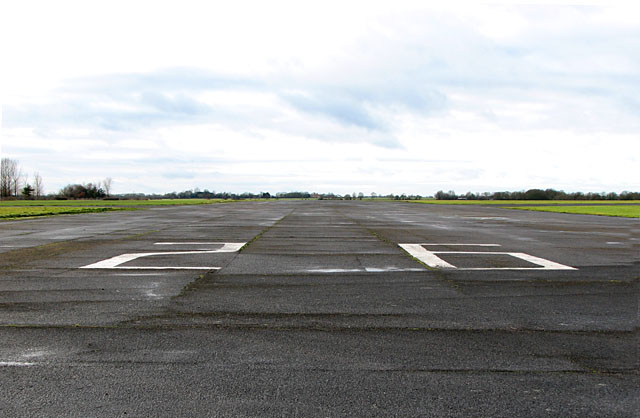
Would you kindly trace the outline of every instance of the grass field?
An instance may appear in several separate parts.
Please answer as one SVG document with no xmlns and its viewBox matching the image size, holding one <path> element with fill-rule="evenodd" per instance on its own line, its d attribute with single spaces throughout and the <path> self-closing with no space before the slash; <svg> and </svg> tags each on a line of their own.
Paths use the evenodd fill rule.
<svg viewBox="0 0 640 418">
<path fill-rule="evenodd" d="M 120 206 L 127 207 L 133 206 L 137 207 L 142 206 L 188 205 L 211 204 L 229 202 L 232 200 L 216 199 L 157 199 L 155 200 L 20 200 L 0 201 L 0 207 L 93 207 L 116 207 Z"/>
<path fill-rule="evenodd" d="M 574 205 L 578 204 L 595 205 L 613 205 L 636 204 L 640 204 L 640 201 L 636 200 L 620 200 L 616 201 L 612 200 L 527 200 L 445 200 L 428 199 L 426 200 L 418 200 L 408 201 L 411 202 L 430 204 L 453 205 L 495 205 L 504 206 L 527 205 Z"/>
<path fill-rule="evenodd" d="M 608 205 L 590 206 L 586 205 L 584 206 L 562 206 L 558 207 L 548 206 L 524 206 L 507 206 L 503 208 L 512 209 L 550 212 L 561 213 L 584 214 L 623 217 L 640 218 L 640 206 L 636 205 L 623 206 L 617 205 Z"/>
<path fill-rule="evenodd" d="M 15 206 L 13 207 L 0 207 L 0 220 L 6 220 L 22 218 L 37 217 L 69 214 L 92 213 L 119 210 L 132 210 L 133 208 L 82 207 L 21 207 Z"/>
<path fill-rule="evenodd" d="M 0 220 L 5 220 L 34 217 L 50 216 L 68 214 L 93 213 L 117 210 L 131 210 L 154 206 L 181 205 L 194 205 L 209 204 L 231 202 L 231 200 L 217 199 L 159 199 L 155 200 L 20 200 L 0 201 Z"/>
</svg>

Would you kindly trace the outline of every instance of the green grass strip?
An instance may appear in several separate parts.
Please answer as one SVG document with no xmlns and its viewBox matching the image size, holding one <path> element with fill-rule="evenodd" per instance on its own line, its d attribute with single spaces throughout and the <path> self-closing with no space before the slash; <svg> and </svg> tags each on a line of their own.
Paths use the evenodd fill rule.
<svg viewBox="0 0 640 418">
<path fill-rule="evenodd" d="M 640 201 L 636 200 L 619 200 L 615 201 L 611 200 L 446 200 L 424 199 L 422 200 L 411 200 L 408 202 L 412 202 L 428 204 L 451 205 L 500 205 L 504 206 L 511 205 L 571 205 L 575 204 L 602 205 L 613 205 L 636 204 L 640 204 Z"/>
<path fill-rule="evenodd" d="M 179 205 L 193 205 L 210 204 L 231 202 L 233 200 L 217 199 L 156 199 L 152 200 L 22 200 L 0 201 L 0 207 L 12 207 L 16 206 L 23 207 L 27 206 L 34 207 L 117 207 L 121 206 L 125 207 L 134 206 L 156 206 Z"/>
<path fill-rule="evenodd" d="M 640 205 L 630 205 L 628 206 L 612 205 L 607 206 L 603 205 L 598 206 L 568 206 L 552 207 L 546 206 L 528 207 L 517 206 L 505 207 L 503 208 L 510 209 L 525 210 L 547 212 L 597 215 L 636 218 L 640 218 Z"/>
<path fill-rule="evenodd" d="M 22 218 L 35 217 L 50 216 L 68 214 L 93 213 L 120 210 L 133 210 L 133 208 L 118 208 L 96 207 L 75 207 L 77 208 L 61 207 L 0 207 L 0 220 L 6 220 Z"/>
</svg>

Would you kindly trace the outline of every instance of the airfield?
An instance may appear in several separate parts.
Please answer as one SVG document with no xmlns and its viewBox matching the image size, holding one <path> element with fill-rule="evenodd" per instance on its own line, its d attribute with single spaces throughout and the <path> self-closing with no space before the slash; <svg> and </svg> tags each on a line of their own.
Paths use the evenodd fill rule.
<svg viewBox="0 0 640 418">
<path fill-rule="evenodd" d="M 639 331 L 639 219 L 522 211 L 483 206 L 428 205 L 399 202 L 332 201 L 265 201 L 170 207 L 0 222 L 0 416 L 629 416 L 640 412 Z"/>
</svg>

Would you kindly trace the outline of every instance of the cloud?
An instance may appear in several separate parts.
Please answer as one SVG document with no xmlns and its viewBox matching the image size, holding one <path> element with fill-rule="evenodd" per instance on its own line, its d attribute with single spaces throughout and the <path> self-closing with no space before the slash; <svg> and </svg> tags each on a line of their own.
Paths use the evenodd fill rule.
<svg viewBox="0 0 640 418">
<path fill-rule="evenodd" d="M 454 109 L 452 97 L 464 92 L 466 109 L 500 126 L 511 127 L 521 122 L 528 128 L 543 129 L 572 124 L 576 129 L 608 131 L 639 127 L 637 96 L 640 92 L 640 77 L 636 70 L 640 64 L 639 27 L 607 25 L 597 20 L 599 8 L 532 8 L 495 8 L 478 15 L 425 11 L 376 17 L 364 36 L 355 38 L 340 54 L 321 66 L 307 67 L 277 60 L 271 71 L 249 73 L 185 66 L 143 72 L 96 75 L 67 80 L 45 100 L 17 105 L 5 104 L 5 126 L 58 127 L 72 125 L 92 126 L 96 129 L 125 132 L 172 124 L 219 124 L 245 130 L 267 129 L 313 137 L 332 142 L 357 140 L 348 131 L 360 127 L 357 141 L 400 146 L 392 120 L 407 113 L 436 118 Z M 270 96 L 278 101 L 264 105 L 235 106 L 223 103 L 210 104 L 202 97 L 217 92 Z M 317 119 L 341 125 L 344 135 L 326 135 L 317 130 Z M 531 106 L 540 117 L 522 119 L 508 109 Z M 496 32 L 494 25 L 507 20 L 520 23 L 507 31 Z M 275 122 L 291 116 L 288 106 L 298 114 L 299 122 L 290 125 Z M 380 141 L 381 134 L 390 139 Z"/>
<path fill-rule="evenodd" d="M 341 123 L 348 125 L 353 125 L 373 130 L 378 130 L 383 129 L 383 125 L 381 121 L 375 120 L 367 111 L 363 103 L 355 100 L 349 97 L 341 97 L 329 94 L 318 93 L 313 95 L 302 94 L 297 93 L 285 93 L 280 96 L 297 109 L 307 113 L 325 115 Z"/>
<path fill-rule="evenodd" d="M 583 178 L 600 177 L 603 186 L 633 188 L 633 157 L 640 128 L 640 28 L 636 14 L 624 9 L 537 6 L 533 7 L 476 6 L 427 9 L 396 3 L 392 6 L 331 4 L 285 18 L 272 3 L 255 16 L 247 16 L 243 8 L 230 5 L 216 13 L 198 13 L 183 7 L 157 7 L 158 19 L 148 23 L 143 36 L 138 34 L 142 10 L 132 10 L 116 35 L 100 20 L 82 23 L 87 38 L 77 39 L 77 30 L 52 31 L 43 47 L 38 36 L 30 36 L 24 47 L 33 59 L 47 56 L 52 65 L 46 68 L 40 61 L 32 61 L 23 80 L 17 70 L 11 93 L 4 96 L 3 150 L 51 171 L 58 179 L 71 165 L 94 176 L 110 176 L 139 187 L 179 189 L 201 179 L 199 186 L 225 190 L 226 185 L 250 188 L 291 182 L 298 189 L 333 186 L 335 192 L 353 192 L 351 184 L 386 185 L 388 191 L 422 192 L 419 187 L 468 188 L 497 184 L 524 187 L 535 178 L 581 189 Z M 7 62 L 21 62 L 21 48 L 11 47 Z M 47 150 L 61 168 L 41 158 L 36 150 Z M 86 54 L 79 55 L 69 40 L 77 40 Z M 46 46 L 61 45 L 55 58 Z M 118 8 L 105 8 L 117 22 Z M 104 28 L 104 33 L 91 32 L 92 24 Z M 608 161 L 596 164 L 603 154 Z M 176 31 L 165 31 L 173 23 Z M 540 177 L 541 168 L 550 175 Z"/>
<path fill-rule="evenodd" d="M 304 85 L 301 81 L 287 82 L 281 79 L 248 80 L 230 79 L 197 69 L 182 68 L 158 71 L 146 74 L 125 74 L 101 76 L 67 81 L 45 102 L 10 104 L 4 107 L 5 127 L 10 128 L 36 127 L 42 132 L 53 132 L 71 127 L 85 127 L 95 132 L 106 131 L 125 134 L 157 127 L 176 125 L 205 125 L 215 123 L 246 131 L 262 129 L 312 137 L 322 141 L 337 142 L 367 142 L 385 147 L 394 147 L 400 145 L 379 113 L 380 108 L 396 106 L 424 108 L 425 100 L 416 98 L 416 93 L 407 94 L 407 100 L 397 93 L 380 91 L 377 86 L 356 90 L 341 86 L 328 88 Z M 247 103 L 207 103 L 207 98 L 217 93 L 240 96 L 247 95 L 272 97 L 271 103 L 260 104 L 256 101 Z M 334 122 L 333 126 L 320 127 L 325 117 Z M 283 119 L 289 119 L 289 124 L 278 123 Z M 292 115 L 288 107 L 298 114 Z"/>
<path fill-rule="evenodd" d="M 169 172 L 164 172 L 160 175 L 164 178 L 169 179 L 193 179 L 195 178 L 197 174 L 192 172 L 178 171 L 173 171 Z"/>
</svg>

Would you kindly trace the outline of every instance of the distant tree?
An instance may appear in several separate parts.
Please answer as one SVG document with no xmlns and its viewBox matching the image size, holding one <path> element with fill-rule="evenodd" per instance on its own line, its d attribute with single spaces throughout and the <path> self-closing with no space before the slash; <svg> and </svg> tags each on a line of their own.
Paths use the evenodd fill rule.
<svg viewBox="0 0 640 418">
<path fill-rule="evenodd" d="M 524 194 L 524 199 L 527 200 L 547 200 L 549 199 L 547 195 L 544 190 L 538 189 L 529 189 L 531 190 L 527 190 Z"/>
<path fill-rule="evenodd" d="M 17 160 L 7 158 L 3 158 L 0 162 L 0 197 L 4 197 L 4 198 L 13 196 L 18 197 L 18 193 L 23 181 L 23 174 L 20 168 Z"/>
<path fill-rule="evenodd" d="M 458 198 L 455 192 L 456 191 L 450 190 L 450 191 L 446 193 L 441 190 L 442 191 L 438 191 L 435 195 L 436 200 L 454 200 Z"/>
<path fill-rule="evenodd" d="M 84 185 L 78 184 L 67 185 L 60 191 L 59 195 L 62 196 L 73 199 L 94 199 L 103 198 L 107 195 L 104 190 L 96 184 L 89 183 Z"/>
<path fill-rule="evenodd" d="M 21 193 L 25 199 L 32 199 L 33 197 L 34 189 L 31 185 L 27 184 L 22 188 L 22 189 Z"/>
<path fill-rule="evenodd" d="M 102 185 L 104 189 L 106 196 L 110 196 L 111 192 L 112 185 L 112 181 L 113 181 L 111 177 L 108 177 L 103 180 Z"/>
<path fill-rule="evenodd" d="M 4 198 L 12 196 L 13 192 L 14 179 L 18 173 L 18 164 L 17 160 L 6 158 L 2 158 L 0 164 L 0 196 Z"/>
<path fill-rule="evenodd" d="M 34 175 L 33 184 L 35 198 L 39 198 L 44 194 L 43 181 L 41 176 L 37 171 Z"/>
<path fill-rule="evenodd" d="M 361 200 L 363 199 L 364 195 L 362 192 L 359 192 L 358 195 L 358 199 Z"/>
<path fill-rule="evenodd" d="M 13 195 L 18 198 L 19 191 L 22 187 L 22 184 L 26 182 L 26 176 L 22 171 L 20 167 L 18 165 L 17 169 L 17 173 L 13 180 Z"/>
<path fill-rule="evenodd" d="M 106 195 L 105 191 L 101 188 L 99 184 L 95 184 L 89 183 L 88 184 L 84 186 L 86 190 L 87 196 L 87 198 L 97 199 L 100 198 L 104 198 Z"/>
<path fill-rule="evenodd" d="M 311 194 L 307 192 L 278 192 L 276 195 L 277 198 L 310 198 Z"/>
<path fill-rule="evenodd" d="M 634 192 L 624 191 L 620 194 L 619 199 L 622 200 L 640 200 L 640 192 Z"/>
</svg>

